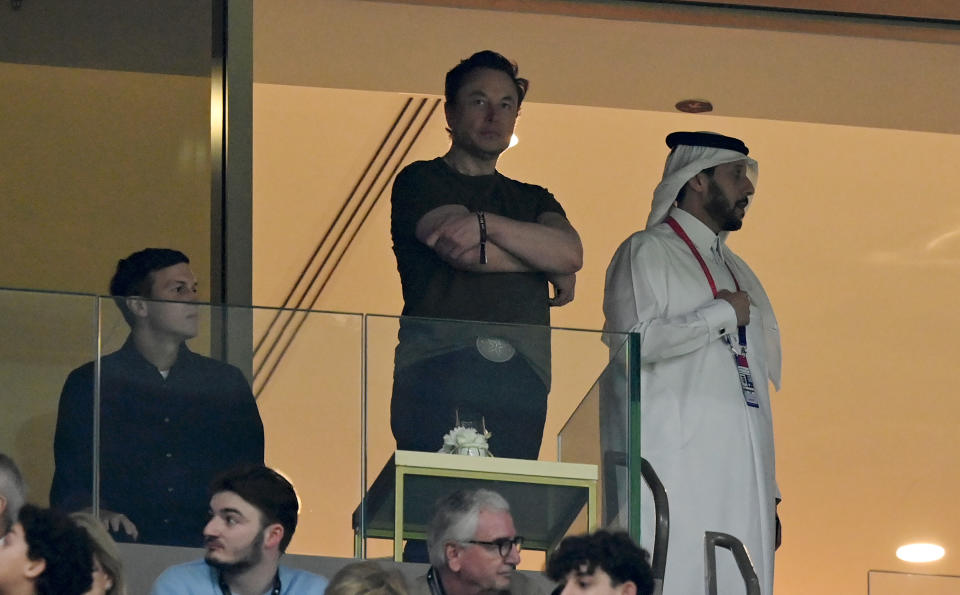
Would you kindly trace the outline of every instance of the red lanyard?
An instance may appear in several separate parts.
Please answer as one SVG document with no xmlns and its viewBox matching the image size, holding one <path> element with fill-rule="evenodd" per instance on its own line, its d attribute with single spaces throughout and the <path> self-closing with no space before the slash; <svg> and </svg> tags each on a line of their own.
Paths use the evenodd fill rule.
<svg viewBox="0 0 960 595">
<path fill-rule="evenodd" d="M 685 242 L 700 265 L 705 275 L 715 299 L 718 294 L 716 284 L 708 267 L 694 244 L 682 227 L 671 217 L 667 217 L 665 221 L 680 238 Z M 731 268 L 724 261 L 724 264 L 732 277 L 737 291 L 740 291 L 740 286 Z"/>
<path fill-rule="evenodd" d="M 733 354 L 744 398 L 747 406 L 753 408 L 759 408 L 759 403 L 746 355 L 747 339 L 745 326 L 738 326 L 738 337 L 740 348 L 739 353 L 729 335 L 724 335 L 722 339 L 730 348 Z M 667 217 L 666 222 L 672 229 L 687 245 L 692 253 L 699 263 L 706 277 L 715 299 L 717 298 L 718 293 L 715 282 L 705 262 L 696 247 L 681 226 L 671 217 Z M 734 281 L 737 291 L 740 291 L 740 286 L 732 270 L 726 262 L 723 262 Z"/>
</svg>

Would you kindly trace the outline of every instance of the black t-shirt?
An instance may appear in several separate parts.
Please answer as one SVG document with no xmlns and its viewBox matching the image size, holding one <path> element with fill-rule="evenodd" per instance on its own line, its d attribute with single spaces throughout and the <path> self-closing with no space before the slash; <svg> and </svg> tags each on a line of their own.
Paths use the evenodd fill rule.
<svg viewBox="0 0 960 595">
<path fill-rule="evenodd" d="M 553 196 L 542 187 L 513 180 L 499 173 L 480 176 L 463 175 L 448 166 L 441 158 L 409 164 L 397 177 L 393 186 L 391 232 L 404 298 L 403 315 L 444 319 L 549 326 L 549 293 L 546 275 L 538 272 L 518 273 L 481 273 L 459 270 L 446 263 L 430 248 L 417 239 L 415 233 L 417 223 L 428 212 L 443 205 L 460 204 L 472 212 L 480 210 L 525 222 L 536 222 L 541 214 L 548 212 L 565 213 Z M 397 353 L 397 366 L 401 367 L 423 358 L 433 356 L 466 346 L 480 336 L 495 336 L 508 339 L 535 367 L 549 386 L 549 338 L 543 331 L 524 327 L 461 325 L 452 324 L 443 329 L 436 325 L 429 329 L 404 323 L 400 333 L 401 345 Z"/>
</svg>

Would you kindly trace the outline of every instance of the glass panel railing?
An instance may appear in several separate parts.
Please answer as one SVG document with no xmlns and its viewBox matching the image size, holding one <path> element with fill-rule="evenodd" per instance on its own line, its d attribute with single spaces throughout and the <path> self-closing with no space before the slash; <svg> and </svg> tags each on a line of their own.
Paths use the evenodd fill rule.
<svg viewBox="0 0 960 595">
<path fill-rule="evenodd" d="M 398 472 L 431 475 L 430 485 L 420 485 L 417 478 L 407 479 L 403 515 L 405 537 L 418 538 L 423 534 L 435 497 L 458 486 L 478 487 L 477 475 L 503 493 L 514 508 L 533 502 L 538 509 L 513 516 L 519 531 L 527 537 L 525 548 L 546 549 L 569 531 L 587 531 L 587 490 L 577 492 L 584 500 L 570 499 L 559 487 L 536 495 L 540 500 L 523 493 L 538 486 L 516 491 L 514 484 L 528 482 L 525 470 L 546 477 L 557 472 L 556 483 L 575 482 L 572 477 L 558 478 L 568 471 L 592 473 L 594 506 L 596 505 L 597 459 L 564 459 L 569 465 L 558 465 L 558 435 L 578 409 L 585 411 L 582 401 L 608 365 L 609 354 L 599 332 L 532 326 L 367 316 L 367 483 L 370 487 L 365 535 L 392 540 L 396 518 L 392 490 Z M 473 464 L 462 460 L 406 455 L 407 463 L 391 459 L 395 451 L 437 452 L 458 421 L 489 432 L 488 450 L 495 458 Z M 393 555 L 393 542 L 371 539 L 366 542 L 368 557 Z M 588 420 L 579 432 L 592 435 L 592 442 L 599 444 L 599 425 L 594 406 L 592 424 Z M 563 518 L 562 531 L 540 535 L 542 542 L 529 537 L 546 521 L 554 532 Z M 525 551 L 523 567 L 539 568 L 544 558 Z M 549 465 L 528 467 L 521 459 L 536 460 Z M 447 466 L 472 466 L 468 469 L 447 470 Z M 486 477 L 486 471 L 503 477 Z M 449 478 L 442 482 L 434 477 L 439 475 Z M 414 472 L 409 468 L 423 465 Z"/>
<path fill-rule="evenodd" d="M 594 464 L 599 470 L 598 497 L 601 523 L 604 527 L 629 530 L 630 509 L 631 469 L 639 473 L 639 440 L 631 440 L 629 398 L 630 390 L 628 360 L 629 334 L 606 333 L 603 338 L 609 346 L 611 356 L 609 361 L 558 434 L 558 461 Z"/>
<path fill-rule="evenodd" d="M 912 595 L 952 595 L 960 592 L 960 576 L 869 570 L 868 575 L 868 595 L 902 595 L 908 593 Z"/>
<path fill-rule="evenodd" d="M 104 299 L 102 332 L 104 347 L 100 380 L 100 509 L 123 514 L 136 526 L 138 543 L 199 546 L 209 503 L 208 485 L 217 474 L 238 464 L 264 461 L 294 483 L 302 505 L 297 531 L 288 552 L 351 557 L 354 541 L 348 515 L 361 493 L 362 316 L 350 314 L 216 306 L 205 304 L 137 300 L 150 330 L 141 334 L 154 362 L 176 355 L 164 378 L 163 367 L 148 363 L 142 342 L 129 340 L 130 328 L 108 297 Z M 176 348 L 186 338 L 186 348 Z"/>
<path fill-rule="evenodd" d="M 349 557 L 354 554 L 354 536 L 350 516 L 362 493 L 361 468 L 363 456 L 362 396 L 363 392 L 363 316 L 357 314 L 255 309 L 253 315 L 255 344 L 261 345 L 254 355 L 254 388 L 266 432 L 266 464 L 280 470 L 294 482 L 301 502 L 301 514 L 291 553 Z M 268 321 L 290 319 L 285 334 L 280 334 L 276 323 L 272 335 L 264 332 Z M 279 336 L 272 355 L 266 356 L 273 335 Z"/>
<path fill-rule="evenodd" d="M 213 306 L 206 304 L 133 299 L 121 302 L 138 330 L 131 339 L 131 327 L 112 298 L 0 290 L 6 411 L 2 450 L 25 462 L 35 501 L 44 503 L 55 474 L 54 443 L 58 454 L 52 504 L 70 510 L 93 508 L 120 521 L 119 540 L 151 544 L 200 545 L 209 503 L 208 485 L 215 474 L 238 463 L 264 461 L 294 482 L 301 502 L 301 515 L 290 553 L 348 557 L 365 547 L 367 557 L 394 556 L 395 485 L 399 473 L 406 474 L 400 482 L 405 536 L 421 539 L 435 499 L 457 487 L 484 485 L 502 491 L 517 511 L 518 524 L 533 549 L 547 549 L 570 531 L 583 532 L 598 523 L 597 456 L 575 457 L 570 444 L 574 420 L 585 421 L 578 431 L 588 444 L 600 444 L 596 396 L 599 376 L 613 373 L 600 332 L 322 312 Z M 492 458 L 436 455 L 457 416 L 489 431 Z M 380 475 L 389 481 L 386 507 L 370 508 Z M 525 551 L 524 567 L 538 567 L 544 558 Z M 401 381 L 404 401 L 394 401 L 394 379 Z M 561 430 L 567 432 L 561 463 L 557 447 Z M 391 423 L 392 411 L 403 447 L 399 452 Z M 446 402 L 467 388 L 466 400 Z"/>
<path fill-rule="evenodd" d="M 47 293 L 0 289 L 0 384 L 3 388 L 0 394 L 0 451 L 11 457 L 20 467 L 27 485 L 29 500 L 40 505 L 47 504 L 54 473 L 54 436 L 57 419 L 58 400 L 65 380 L 73 369 L 97 358 L 97 298 L 91 295 Z M 86 377 L 89 390 L 93 375 L 88 373 Z M 85 469 L 89 477 L 91 463 L 87 459 Z M 76 383 L 85 381 L 75 376 Z"/>
</svg>

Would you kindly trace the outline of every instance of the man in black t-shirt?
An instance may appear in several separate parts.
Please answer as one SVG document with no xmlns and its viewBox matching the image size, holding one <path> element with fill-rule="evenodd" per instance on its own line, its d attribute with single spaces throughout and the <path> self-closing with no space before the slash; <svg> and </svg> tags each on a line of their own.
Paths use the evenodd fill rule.
<svg viewBox="0 0 960 595">
<path fill-rule="evenodd" d="M 443 435 L 453 427 L 457 418 L 484 424 L 491 433 L 490 451 L 499 457 L 538 458 L 550 381 L 549 306 L 563 306 L 574 298 L 575 274 L 582 266 L 582 245 L 561 206 L 545 188 L 509 179 L 495 170 L 499 155 L 508 147 L 528 82 L 517 76 L 517 66 L 498 53 L 482 50 L 447 73 L 445 112 L 452 144 L 445 156 L 409 165 L 395 179 L 392 198 L 392 236 L 404 298 L 403 317 L 401 321 L 390 421 L 399 449 L 437 451 L 443 444 Z M 424 321 L 419 318 L 447 319 L 443 321 Z"/>
</svg>

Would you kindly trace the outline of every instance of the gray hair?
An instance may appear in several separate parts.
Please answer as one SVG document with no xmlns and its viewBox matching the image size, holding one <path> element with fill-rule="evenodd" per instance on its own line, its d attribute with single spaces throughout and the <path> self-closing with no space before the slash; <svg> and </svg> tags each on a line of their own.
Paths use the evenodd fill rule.
<svg viewBox="0 0 960 595">
<path fill-rule="evenodd" d="M 438 569 L 444 567 L 447 562 L 445 547 L 448 543 L 461 543 L 474 538 L 480 511 L 510 512 L 509 503 L 498 493 L 484 489 L 475 490 L 459 490 L 439 500 L 435 506 L 436 511 L 428 529 L 427 544 L 431 565 Z"/>
<path fill-rule="evenodd" d="M 4 453 L 0 453 L 0 496 L 6 499 L 6 507 L 0 519 L 0 535 L 5 534 L 12 526 L 18 517 L 19 511 L 25 502 L 26 494 L 26 485 L 19 469 L 13 460 Z"/>
</svg>

